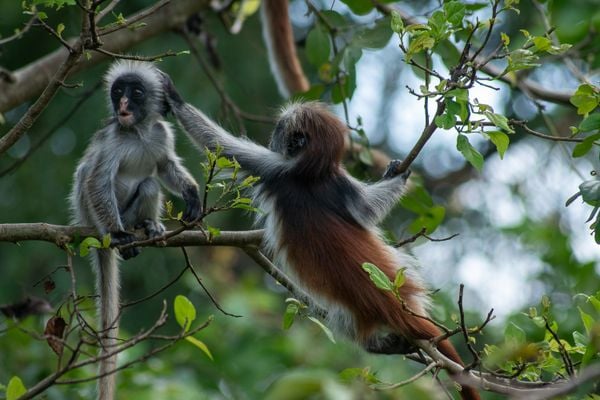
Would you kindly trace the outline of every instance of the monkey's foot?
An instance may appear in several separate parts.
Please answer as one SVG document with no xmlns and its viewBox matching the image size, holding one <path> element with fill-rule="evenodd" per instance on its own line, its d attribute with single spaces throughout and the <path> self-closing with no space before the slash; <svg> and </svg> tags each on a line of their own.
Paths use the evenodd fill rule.
<svg viewBox="0 0 600 400">
<path fill-rule="evenodd" d="M 163 236 L 165 231 L 165 226 L 161 223 L 157 221 L 150 219 L 144 219 L 140 224 L 136 225 L 136 228 L 143 228 L 146 235 L 149 239 L 153 239 L 157 237 Z"/>
<path fill-rule="evenodd" d="M 391 160 L 389 163 L 383 176 L 384 179 L 390 179 L 395 177 L 399 175 L 399 171 L 398 170 L 402 163 L 402 160 Z M 411 173 L 411 169 L 408 169 L 402 173 L 401 176 L 405 181 L 407 180 Z"/>
<path fill-rule="evenodd" d="M 364 347 L 367 352 L 378 354 L 385 354 L 389 355 L 394 354 L 409 354 L 416 351 L 416 347 L 404 337 L 397 334 L 392 333 L 384 336 L 379 336 L 369 341 Z"/>
<path fill-rule="evenodd" d="M 111 244 L 118 246 L 122 246 L 131 243 L 136 240 L 135 235 L 131 233 L 122 231 L 111 233 Z M 137 246 L 123 250 L 119 249 L 119 252 L 122 258 L 126 260 L 127 259 L 132 258 L 140 254 L 140 250 Z"/>
</svg>

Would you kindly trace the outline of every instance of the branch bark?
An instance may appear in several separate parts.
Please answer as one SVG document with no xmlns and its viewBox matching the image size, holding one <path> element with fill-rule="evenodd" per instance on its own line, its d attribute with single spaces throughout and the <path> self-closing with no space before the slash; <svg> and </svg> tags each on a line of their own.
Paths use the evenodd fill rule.
<svg viewBox="0 0 600 400">
<path fill-rule="evenodd" d="M 101 240 L 96 230 L 90 227 L 56 225 L 44 223 L 19 223 L 17 224 L 0 224 L 0 242 L 44 241 L 56 244 L 57 246 L 62 247 L 79 239 L 87 237 L 95 237 Z M 237 247 L 258 246 L 262 242 L 263 230 L 251 230 L 249 231 L 223 231 L 219 236 L 209 239 L 202 231 L 184 231 L 166 241 L 166 247 L 197 246 L 233 246 Z M 159 247 L 158 243 L 141 243 L 139 247 Z M 146 238 L 141 233 L 136 240 L 142 240 Z"/>
<path fill-rule="evenodd" d="M 103 44 L 102 49 L 114 53 L 120 53 L 150 38 L 182 25 L 188 17 L 208 6 L 209 0 L 171 0 L 169 4 L 157 10 L 139 21 L 147 24 L 134 30 L 124 29 L 109 33 L 102 37 Z M 19 105 L 40 94 L 49 83 L 57 71 L 59 66 L 64 63 L 69 54 L 66 48 L 61 48 L 13 72 L 14 82 L 0 81 L 0 112 L 5 112 Z M 71 69 L 72 74 L 79 72 L 99 63 L 107 58 L 107 56 L 94 52 L 89 60 L 82 58 Z M 127 20 L 138 19 L 139 15 L 147 14 L 147 8 L 134 15 L 128 17 Z M 80 39 L 71 39 L 67 41 L 74 47 L 73 43 L 77 43 Z"/>
</svg>

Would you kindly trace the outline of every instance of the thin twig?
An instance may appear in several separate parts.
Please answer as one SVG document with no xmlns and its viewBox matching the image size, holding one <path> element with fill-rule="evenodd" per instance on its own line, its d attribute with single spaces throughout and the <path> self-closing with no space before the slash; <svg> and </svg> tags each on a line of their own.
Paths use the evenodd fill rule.
<svg viewBox="0 0 600 400">
<path fill-rule="evenodd" d="M 429 364 L 422 370 L 410 378 L 400 382 L 392 384 L 378 384 L 369 386 L 373 389 L 377 391 L 383 391 L 392 390 L 400 387 L 405 386 L 414 382 L 435 368 L 439 368 L 440 364 L 436 361 Z"/>
<path fill-rule="evenodd" d="M 145 61 L 149 62 L 158 60 L 167 57 L 171 57 L 176 56 L 180 53 L 169 50 L 163 53 L 157 55 L 151 56 L 142 56 L 130 55 L 115 53 L 109 51 L 99 47 L 97 48 L 93 48 L 93 50 L 102 54 L 118 59 L 132 60 L 139 61 Z"/>
<path fill-rule="evenodd" d="M 230 313 L 224 310 L 202 282 L 202 280 L 196 272 L 191 262 L 188 254 L 185 247 L 181 247 L 182 252 L 184 256 L 186 264 L 186 268 L 190 270 L 197 282 L 202 288 L 205 293 L 218 310 L 222 312 L 225 315 L 238 318 L 243 316 Z"/>
<path fill-rule="evenodd" d="M 122 29 L 126 28 L 139 21 L 154 13 L 166 5 L 170 3 L 171 0 L 162 0 L 157 3 L 151 7 L 143 11 L 128 19 L 124 24 L 120 24 L 116 23 L 102 28 L 98 30 L 98 35 L 103 36 Z"/>
<path fill-rule="evenodd" d="M 71 118 L 82 105 L 92 97 L 92 94 L 100 88 L 103 82 L 99 80 L 91 89 L 81 94 L 79 99 L 71 109 L 65 115 L 65 116 L 58 121 L 43 134 L 41 135 L 40 139 L 29 148 L 25 155 L 24 155 L 2 170 L 0 172 L 0 177 L 4 176 L 13 172 L 19 168 L 33 153 L 43 146 L 44 143 L 62 126 L 71 119 Z"/>
<path fill-rule="evenodd" d="M 37 12 L 34 7 L 32 11 L 32 15 L 30 19 L 26 22 L 24 27 L 23 28 L 23 29 L 18 30 L 12 35 L 3 39 L 0 39 L 0 46 L 1 46 L 15 40 L 21 39 L 24 34 L 27 33 L 34 24 L 38 19 L 37 16 Z"/>
<path fill-rule="evenodd" d="M 394 243 L 394 247 L 398 248 L 403 246 L 407 244 L 415 242 L 418 238 L 423 237 L 427 239 L 432 242 L 441 242 L 448 241 L 460 235 L 459 233 L 456 233 L 444 238 L 438 238 L 440 239 L 433 238 L 426 234 L 427 228 L 423 227 L 418 233 L 406 239 L 400 241 L 395 244 Z"/>
</svg>

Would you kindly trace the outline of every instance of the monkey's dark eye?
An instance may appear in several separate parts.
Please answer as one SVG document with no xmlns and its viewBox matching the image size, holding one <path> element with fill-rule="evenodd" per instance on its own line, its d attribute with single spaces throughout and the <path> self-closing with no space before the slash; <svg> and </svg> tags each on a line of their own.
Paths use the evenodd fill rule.
<svg viewBox="0 0 600 400">
<path fill-rule="evenodd" d="M 144 92 L 140 89 L 134 89 L 132 93 L 132 96 L 135 98 L 142 98 L 144 94 Z"/>
<path fill-rule="evenodd" d="M 123 90 L 122 89 L 117 87 L 118 88 L 113 88 L 112 91 L 113 95 L 116 96 L 122 96 L 123 92 Z"/>
</svg>

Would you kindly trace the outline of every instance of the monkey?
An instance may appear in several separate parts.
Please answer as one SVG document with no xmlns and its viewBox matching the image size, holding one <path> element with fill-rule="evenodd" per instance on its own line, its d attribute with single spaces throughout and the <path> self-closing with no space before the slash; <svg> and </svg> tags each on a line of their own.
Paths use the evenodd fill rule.
<svg viewBox="0 0 600 400">
<path fill-rule="evenodd" d="M 131 230 L 143 228 L 146 235 L 151 239 L 163 235 L 165 228 L 160 220 L 163 197 L 159 181 L 170 191 L 184 199 L 186 206 L 182 219 L 192 222 L 197 220 L 202 212 L 197 183 L 183 165 L 175 152 L 174 135 L 170 126 L 163 118 L 168 106 L 164 98 L 161 72 L 151 63 L 135 61 L 117 61 L 111 65 L 104 77 L 109 107 L 112 114 L 105 127 L 95 133 L 76 168 L 70 200 L 74 224 L 95 227 L 101 235 L 111 234 L 111 245 L 122 245 L 133 242 L 135 237 Z M 140 252 L 139 248 L 133 247 L 120 252 L 120 258 L 115 249 L 99 249 L 91 253 L 92 264 L 96 275 L 96 284 L 100 342 L 98 396 L 99 400 L 114 400 L 116 355 L 110 355 L 116 349 L 119 320 L 119 258 L 127 259 L 137 256 Z"/>
<path fill-rule="evenodd" d="M 253 198 L 258 208 L 263 211 L 257 218 L 265 230 L 264 245 L 277 264 L 282 265 L 293 278 L 327 313 L 327 325 L 358 343 L 368 352 L 383 354 L 406 354 L 414 351 L 414 339 L 432 339 L 442 333 L 430 320 L 419 317 L 427 315 L 428 296 L 424 285 L 416 270 L 418 261 L 406 253 L 395 249 L 384 242 L 377 226 L 401 197 L 410 171 L 398 174 L 399 160 L 391 161 L 381 180 L 372 184 L 363 183 L 349 175 L 341 164 L 348 127 L 320 102 L 292 103 L 283 109 L 272 133 L 269 148 L 264 147 L 245 138 L 234 137 L 191 105 L 184 102 L 169 77 L 164 75 L 165 95 L 172 111 L 185 132 L 200 149 L 221 147 L 223 155 L 235 158 L 246 172 L 261 178 L 254 189 Z M 377 289 L 362 266 L 366 262 L 374 264 L 393 280 L 399 268 L 405 268 L 405 282 L 399 289 L 400 301 L 393 293 Z M 439 350 L 451 360 L 464 365 L 450 341 L 446 339 L 437 344 Z M 463 399 L 479 399 L 478 391 L 465 385 L 460 393 Z"/>
<path fill-rule="evenodd" d="M 261 12 L 263 32 L 263 37 L 267 47 L 267 51 L 272 72 L 275 78 L 278 89 L 282 97 L 287 98 L 294 94 L 305 92 L 310 88 L 310 86 L 297 55 L 289 14 L 287 1 L 275 0 L 263 0 L 261 8 Z"/>
</svg>

